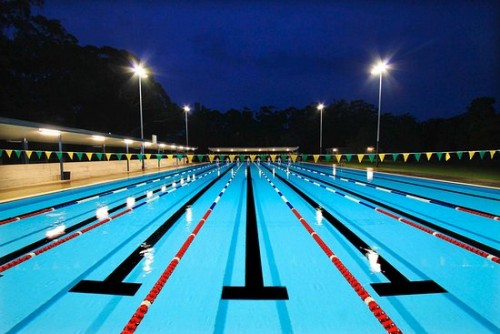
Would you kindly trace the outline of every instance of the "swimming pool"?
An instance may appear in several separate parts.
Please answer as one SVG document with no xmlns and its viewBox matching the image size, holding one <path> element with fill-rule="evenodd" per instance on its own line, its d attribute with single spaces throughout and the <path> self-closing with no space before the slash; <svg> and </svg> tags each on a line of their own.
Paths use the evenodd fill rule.
<svg viewBox="0 0 500 334">
<path fill-rule="evenodd" d="M 164 333 L 378 333 L 400 331 L 406 333 L 496 333 L 500 332 L 499 243 L 500 190 L 378 173 L 367 181 L 366 172 L 311 164 L 252 164 L 207 164 L 0 204 L 0 331 L 7 333 L 102 333 L 119 332 Z"/>
</svg>

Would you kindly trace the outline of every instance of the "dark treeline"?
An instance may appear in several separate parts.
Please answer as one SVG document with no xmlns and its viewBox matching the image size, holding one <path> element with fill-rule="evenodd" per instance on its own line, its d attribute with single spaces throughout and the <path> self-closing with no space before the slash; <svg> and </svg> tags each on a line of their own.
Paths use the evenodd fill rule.
<svg viewBox="0 0 500 334">
<path fill-rule="evenodd" d="M 44 5 L 42 0 L 0 0 L 0 116 L 129 136 L 140 137 L 138 80 L 130 70 L 131 64 L 138 61 L 136 56 L 127 51 L 108 47 L 80 46 L 76 37 L 67 32 L 59 21 L 33 14 L 32 7 Z M 319 152 L 319 112 L 313 104 L 305 107 L 278 110 L 272 106 L 263 106 L 258 110 L 242 109 L 222 112 L 201 107 L 189 114 L 189 145 L 199 147 L 198 152 L 205 152 L 208 146 L 299 146 L 302 152 Z M 394 152 L 493 149 L 500 147 L 500 114 L 495 111 L 495 98 L 479 96 L 454 117 L 447 119 L 433 119 L 421 122 L 409 114 L 383 114 L 381 120 L 380 150 L 386 152 Z M 377 108 L 362 100 L 347 101 L 340 99 L 323 109 L 323 149 L 336 147 L 345 152 L 363 152 L 367 146 L 376 146 Z M 144 131 L 146 139 L 155 133 L 160 141 L 185 144 L 185 131 L 184 114 L 181 108 L 173 102 L 152 74 L 142 81 Z"/>
</svg>

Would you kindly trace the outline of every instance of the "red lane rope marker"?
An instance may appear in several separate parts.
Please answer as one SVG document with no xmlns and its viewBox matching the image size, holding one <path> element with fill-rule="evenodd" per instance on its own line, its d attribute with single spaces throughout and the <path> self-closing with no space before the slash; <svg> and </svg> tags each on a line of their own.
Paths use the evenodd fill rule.
<svg viewBox="0 0 500 334">
<path fill-rule="evenodd" d="M 339 259 L 301 215 L 286 198 L 268 177 L 265 173 L 264 176 L 268 182 L 274 189 L 285 203 L 290 209 L 299 221 L 328 257 L 359 296 L 388 333 L 402 333 L 402 332 L 390 317 L 385 313 L 381 307 L 359 282 L 355 277 Z"/>
<path fill-rule="evenodd" d="M 193 231 L 188 237 L 164 271 L 160 277 L 156 282 L 130 319 L 124 328 L 121 333 L 126 334 L 134 333 L 148 311 L 150 306 L 152 305 L 172 274 L 184 255 L 212 212 L 222 196 L 236 175 L 235 173 L 228 181 L 196 226 Z"/>
<path fill-rule="evenodd" d="M 147 202 L 143 202 L 138 204 L 132 208 L 129 208 L 114 215 L 110 217 L 104 219 L 94 224 L 87 227 L 48 244 L 43 247 L 24 255 L 1 266 L 0 267 L 0 273 L 12 268 L 32 258 L 64 243 L 96 228 L 133 210 L 145 204 Z M 190 183 L 189 182 L 178 186 L 181 187 Z M 173 189 L 168 192 L 174 192 L 177 188 Z M 200 177 L 201 178 L 209 174 L 208 173 Z"/>
<path fill-rule="evenodd" d="M 10 218 L 5 220 L 0 221 L 0 226 L 11 222 L 17 221 L 31 217 L 33 217 L 44 213 L 51 212 L 55 210 L 55 208 L 51 207 L 53 208 L 48 208 L 37 211 L 27 214 L 15 217 Z"/>
<path fill-rule="evenodd" d="M 291 173 L 294 175 L 303 180 L 325 189 L 326 190 L 363 205 L 372 209 L 379 213 L 383 214 L 400 222 L 408 225 L 439 238 L 461 248 L 483 257 L 493 262 L 500 264 L 500 258 L 492 254 L 448 236 L 444 234 L 427 227 L 421 225 L 417 223 L 380 208 L 372 205 L 361 200 L 358 200 L 345 194 L 341 192 L 318 183 L 311 180 L 295 173 Z"/>
</svg>

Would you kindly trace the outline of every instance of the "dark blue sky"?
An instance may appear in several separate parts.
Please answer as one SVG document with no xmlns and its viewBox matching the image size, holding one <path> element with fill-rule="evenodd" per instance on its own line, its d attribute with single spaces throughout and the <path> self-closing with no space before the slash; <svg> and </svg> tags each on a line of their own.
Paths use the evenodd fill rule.
<svg viewBox="0 0 500 334">
<path fill-rule="evenodd" d="M 82 1 L 46 0 L 42 13 L 50 18 L 59 19 L 68 31 L 79 39 L 81 45 L 109 46 L 130 51 L 145 60 L 174 102 L 181 104 L 199 102 L 209 108 L 223 111 L 248 107 L 256 110 L 262 105 L 272 105 L 280 109 L 292 106 L 300 108 L 321 101 L 327 104 L 339 99 L 362 99 L 374 105 L 378 104 L 378 80 L 370 75 L 371 64 L 381 57 L 390 59 L 392 70 L 383 80 L 382 111 L 397 114 L 409 112 L 421 120 L 433 117 L 448 117 L 463 113 L 473 97 L 492 96 L 500 101 L 500 1 L 490 1 L 422 1 L 285 1 L 184 1 L 94 0 Z"/>
</svg>

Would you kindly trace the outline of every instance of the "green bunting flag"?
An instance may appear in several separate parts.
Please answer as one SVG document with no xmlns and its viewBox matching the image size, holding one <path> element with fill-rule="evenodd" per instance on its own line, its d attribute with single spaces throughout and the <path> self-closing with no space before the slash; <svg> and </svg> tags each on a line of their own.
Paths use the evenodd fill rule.
<svg viewBox="0 0 500 334">
<path fill-rule="evenodd" d="M 393 160 L 394 161 L 396 161 L 399 155 L 399 153 L 394 153 L 392 154 Z"/>
<path fill-rule="evenodd" d="M 326 162 L 330 162 L 331 158 L 331 156 L 332 155 L 329 154 L 325 155 L 325 160 Z"/>
<path fill-rule="evenodd" d="M 198 157 L 199 162 L 203 162 L 204 156 L 204 155 L 199 154 Z"/>
<path fill-rule="evenodd" d="M 2 156 L 3 152 L 4 151 L 0 149 L 0 159 Z"/>
<path fill-rule="evenodd" d="M 137 154 L 138 160 L 142 161 L 144 159 L 144 155 L 142 154 Z"/>
<path fill-rule="evenodd" d="M 371 163 L 373 163 L 375 158 L 375 154 L 368 154 L 368 157 Z"/>
<path fill-rule="evenodd" d="M 35 151 L 36 155 L 37 155 L 38 159 L 41 159 L 41 156 L 43 152 L 41 151 Z"/>
<path fill-rule="evenodd" d="M 302 154 L 302 160 L 303 162 L 307 161 L 308 155 L 304 154 Z"/>
<path fill-rule="evenodd" d="M 116 153 L 117 159 L 120 160 L 122 159 L 123 155 L 123 153 Z"/>
<path fill-rule="evenodd" d="M 436 154 L 438 158 L 439 161 L 441 161 L 443 153 L 444 152 L 437 152 Z"/>
<path fill-rule="evenodd" d="M 16 155 L 19 160 L 22 151 L 20 150 L 14 150 L 14 152 Z"/>
<path fill-rule="evenodd" d="M 352 154 L 346 154 L 346 158 L 348 162 L 350 162 L 352 158 Z"/>
<path fill-rule="evenodd" d="M 80 160 L 81 161 L 83 156 L 83 152 L 75 152 L 76 155 L 79 161 Z"/>
<path fill-rule="evenodd" d="M 177 157 L 178 160 L 182 160 L 183 156 L 183 154 L 178 154 Z"/>
<path fill-rule="evenodd" d="M 97 157 L 100 162 L 102 159 L 103 154 L 101 153 L 95 153 L 95 154 Z"/>
<path fill-rule="evenodd" d="M 61 162 L 63 154 L 62 152 L 61 152 L 55 152 L 55 153 L 57 157 Z"/>
<path fill-rule="evenodd" d="M 460 161 L 461 158 L 462 160 L 463 151 L 459 151 L 457 152 L 456 153 L 456 154 Z"/>
<path fill-rule="evenodd" d="M 163 155 L 164 154 L 156 154 L 157 160 L 160 161 L 162 159 Z"/>
<path fill-rule="evenodd" d="M 419 161 L 421 157 L 421 153 L 415 153 L 414 155 L 417 162 L 419 162 Z"/>
</svg>

